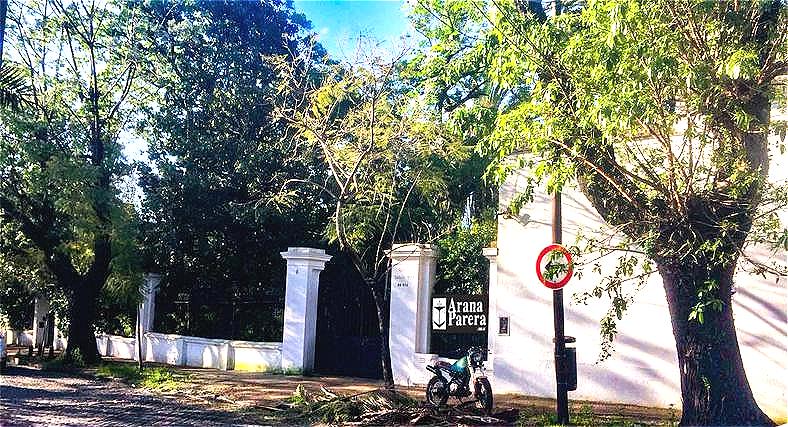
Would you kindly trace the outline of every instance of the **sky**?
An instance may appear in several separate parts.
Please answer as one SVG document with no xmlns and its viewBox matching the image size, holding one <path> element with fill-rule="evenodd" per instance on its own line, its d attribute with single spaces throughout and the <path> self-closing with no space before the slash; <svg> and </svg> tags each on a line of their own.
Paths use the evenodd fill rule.
<svg viewBox="0 0 788 427">
<path fill-rule="evenodd" d="M 405 2 L 389 0 L 294 0 L 294 8 L 305 15 L 313 23 L 313 29 L 319 36 L 320 41 L 331 56 L 342 60 L 353 55 L 355 45 L 352 41 L 360 35 L 370 36 L 374 39 L 394 46 L 399 45 L 399 37 L 409 32 L 411 28 L 406 13 Z"/>
</svg>

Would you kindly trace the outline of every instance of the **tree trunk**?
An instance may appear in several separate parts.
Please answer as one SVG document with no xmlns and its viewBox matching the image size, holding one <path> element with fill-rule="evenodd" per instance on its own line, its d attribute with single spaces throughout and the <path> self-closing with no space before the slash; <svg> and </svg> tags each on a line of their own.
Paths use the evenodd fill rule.
<svg viewBox="0 0 788 427">
<path fill-rule="evenodd" d="M 383 374 L 383 379 L 387 388 L 393 388 L 394 383 L 391 365 L 391 361 L 389 343 L 389 307 L 388 302 L 385 297 L 385 286 L 381 287 L 375 284 L 370 287 L 375 302 L 381 336 L 381 359 Z"/>
<path fill-rule="evenodd" d="M 667 297 L 679 363 L 682 398 L 682 412 L 681 425 L 775 425 L 759 407 L 755 401 L 744 370 L 734 324 L 731 299 L 735 261 L 724 269 L 712 269 L 710 275 L 707 267 L 680 261 L 662 260 L 657 263 Z M 702 323 L 697 320 L 688 320 L 692 310 L 698 302 L 698 292 L 707 280 L 716 280 L 719 286 L 714 296 L 723 302 L 722 310 L 718 311 L 708 305 L 705 309 Z"/>
<path fill-rule="evenodd" d="M 73 360 L 77 349 L 83 361 L 89 365 L 100 361 L 100 356 L 98 352 L 94 330 L 97 302 L 100 287 L 88 281 L 84 281 L 74 286 L 71 296 L 69 310 L 69 316 L 68 339 L 66 353 L 66 359 Z"/>
</svg>

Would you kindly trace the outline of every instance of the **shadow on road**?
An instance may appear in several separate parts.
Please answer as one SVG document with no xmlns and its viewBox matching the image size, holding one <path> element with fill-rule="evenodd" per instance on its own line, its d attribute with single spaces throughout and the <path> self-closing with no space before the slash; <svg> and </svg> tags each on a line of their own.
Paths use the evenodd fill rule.
<svg viewBox="0 0 788 427">
<path fill-rule="evenodd" d="M 27 426 L 38 425 L 61 426 L 90 425 L 94 426 L 167 425 L 201 426 L 208 425 L 245 424 L 239 415 L 182 402 L 176 399 L 151 395 L 116 382 L 105 382 L 30 368 L 10 367 L 2 376 L 0 383 L 0 405 L 3 409 L 1 425 L 6 426 Z"/>
</svg>

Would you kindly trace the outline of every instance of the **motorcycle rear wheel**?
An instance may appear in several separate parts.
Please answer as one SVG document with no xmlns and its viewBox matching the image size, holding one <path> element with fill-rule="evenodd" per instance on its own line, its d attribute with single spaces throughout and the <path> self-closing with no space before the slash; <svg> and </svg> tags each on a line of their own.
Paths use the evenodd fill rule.
<svg viewBox="0 0 788 427">
<path fill-rule="evenodd" d="M 439 407 L 445 405 L 449 396 L 449 391 L 448 382 L 443 377 L 435 376 L 428 382 L 426 389 L 426 399 L 429 404 L 435 407 Z"/>
<path fill-rule="evenodd" d="M 476 380 L 475 387 L 475 396 L 479 403 L 485 415 L 489 416 L 492 412 L 493 404 L 493 395 L 491 386 L 487 378 L 480 378 Z"/>
</svg>

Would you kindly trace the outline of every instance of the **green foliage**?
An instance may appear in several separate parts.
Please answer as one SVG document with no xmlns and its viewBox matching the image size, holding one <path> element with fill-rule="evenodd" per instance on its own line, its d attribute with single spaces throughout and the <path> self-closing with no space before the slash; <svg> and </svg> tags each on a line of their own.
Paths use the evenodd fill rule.
<svg viewBox="0 0 788 427">
<path fill-rule="evenodd" d="M 723 309 L 723 301 L 717 297 L 719 286 L 718 282 L 714 280 L 708 280 L 698 289 L 697 296 L 698 302 L 693 306 L 688 317 L 688 320 L 697 320 L 699 324 L 704 324 L 704 312 L 706 314 L 708 307 L 717 312 L 721 312 Z"/>
<path fill-rule="evenodd" d="M 665 418 L 653 419 L 652 416 L 646 417 L 638 417 L 621 413 L 615 414 L 596 414 L 591 404 L 584 403 L 578 408 L 572 408 L 570 411 L 570 425 L 583 426 L 615 426 L 622 427 L 652 425 L 665 425 L 672 426 L 676 425 L 675 419 Z M 544 426 L 558 426 L 556 414 L 554 410 L 541 409 L 534 407 L 521 409 L 517 425 L 520 426 L 531 426 L 535 425 Z"/>
<path fill-rule="evenodd" d="M 145 367 L 141 373 L 135 363 L 107 363 L 99 366 L 96 371 L 96 376 L 104 378 L 109 378 L 118 379 L 132 385 L 151 390 L 164 392 L 176 390 L 189 380 L 189 376 L 184 374 L 176 373 L 173 369 L 165 367 Z"/>
<path fill-rule="evenodd" d="M 130 112 L 127 100 L 134 86 L 136 67 L 129 57 L 136 46 L 134 32 L 136 16 L 115 3 L 104 3 L 91 9 L 51 0 L 29 2 L 13 2 L 9 5 L 5 47 L 23 68 L 28 102 L 18 111 L 0 110 L 0 225 L 3 235 L 22 243 L 16 253 L 2 253 L 0 263 L 11 262 L 25 265 L 36 271 L 45 284 L 54 283 L 60 294 L 85 318 L 71 324 L 70 334 L 81 333 L 83 337 L 92 334 L 97 301 L 101 290 L 133 299 L 139 280 L 133 231 L 125 225 L 136 213 L 122 194 L 130 168 L 123 157 L 119 134 L 126 129 Z M 98 353 L 88 354 L 90 339 L 70 339 L 69 343 L 83 343 L 82 356 L 93 360 Z M 24 284 L 31 287 L 39 286 L 42 281 L 30 278 Z"/>
<path fill-rule="evenodd" d="M 357 269 L 366 280 L 381 284 L 388 271 L 386 251 L 396 242 L 426 242 L 435 240 L 451 218 L 451 200 L 446 196 L 449 178 L 445 166 L 468 158 L 469 153 L 446 128 L 434 123 L 416 100 L 417 93 L 398 76 L 404 52 L 390 61 L 380 59 L 368 42 L 356 60 L 341 64 L 322 59 L 314 54 L 306 54 L 295 63 L 281 57 L 277 59 L 281 83 L 279 87 L 278 114 L 306 142 L 300 147 L 306 158 L 320 158 L 330 173 L 324 182 L 316 182 L 307 177 L 296 182 L 317 189 L 333 209 L 333 220 L 324 234 L 350 254 Z M 277 201 L 287 205 L 289 197 Z"/>
<path fill-rule="evenodd" d="M 497 83 L 512 92 L 493 112 L 479 146 L 482 155 L 494 160 L 488 173 L 499 182 L 519 168 L 530 178 L 529 192 L 540 183 L 551 193 L 574 181 L 601 215 L 614 228 L 621 245 L 612 245 L 598 237 L 590 240 L 599 256 L 624 253 L 598 286 L 578 298 L 609 296 L 612 307 L 603 320 L 603 342 L 615 336 L 615 326 L 656 263 L 683 271 L 682 282 L 690 281 L 697 290 L 687 308 L 717 307 L 730 296 L 730 287 L 706 290 L 704 283 L 716 279 L 736 262 L 747 239 L 779 245 L 786 230 L 772 213 L 785 193 L 785 184 L 768 182 L 768 99 L 783 96 L 769 85 L 781 73 L 785 56 L 786 8 L 766 2 L 596 1 L 565 5 L 560 15 L 547 18 L 540 2 L 450 2 L 418 2 L 413 20 L 430 41 L 423 49 L 426 68 L 456 54 L 461 60 L 483 51 L 477 62 L 456 61 L 440 86 L 461 94 L 469 82 Z M 758 266 L 755 271 L 783 274 L 785 267 Z M 510 213 L 516 214 L 531 194 L 517 197 Z M 483 101 L 486 94 L 478 93 L 469 99 Z M 757 229 L 750 235 L 753 220 Z"/>
<path fill-rule="evenodd" d="M 486 294 L 489 280 L 489 262 L 482 254 L 482 249 L 488 247 L 495 241 L 497 229 L 497 219 L 493 216 L 488 215 L 484 218 L 472 221 L 469 227 L 460 226 L 449 235 L 438 242 L 440 253 L 437 265 L 435 293 L 458 294 Z"/>
<path fill-rule="evenodd" d="M 5 282 L 0 285 L 0 327 L 12 330 L 24 330 L 30 327 L 31 320 L 34 316 L 33 309 L 34 298 L 24 284 L 17 282 Z"/>
<path fill-rule="evenodd" d="M 79 349 L 75 349 L 69 354 L 64 353 L 59 355 L 57 358 L 46 361 L 42 364 L 42 369 L 59 372 L 76 372 L 84 369 L 87 365 Z"/>
<path fill-rule="evenodd" d="M 43 266 L 41 255 L 27 238 L 15 227 L 9 223 L 4 223 L 0 219 L 0 318 L 7 320 L 10 328 L 16 330 L 25 330 L 30 328 L 33 315 L 34 298 L 37 293 L 53 294 L 51 287 L 46 285 L 52 281 L 51 275 Z"/>
<path fill-rule="evenodd" d="M 0 108 L 6 108 L 12 110 L 19 110 L 23 105 L 29 95 L 29 89 L 27 85 L 27 76 L 25 76 L 24 69 L 4 62 L 0 67 Z"/>
<path fill-rule="evenodd" d="M 294 11 L 289 2 L 264 1 L 256 2 L 157 2 L 136 5 L 144 15 L 145 53 L 140 57 L 147 93 L 138 106 L 142 114 L 138 130 L 145 140 L 150 163 L 137 164 L 143 194 L 141 227 L 147 268 L 163 273 L 157 317 L 161 330 L 202 336 L 254 340 L 280 339 L 284 293 L 285 264 L 278 253 L 289 246 L 315 246 L 322 243 L 322 233 L 328 218 L 326 203 L 312 188 L 295 189 L 292 194 L 294 203 L 286 207 L 257 204 L 275 198 L 293 177 L 322 181 L 327 175 L 318 158 L 296 156 L 293 149 L 299 144 L 273 114 L 269 100 L 279 81 L 268 55 L 298 55 L 308 23 Z"/>
</svg>

